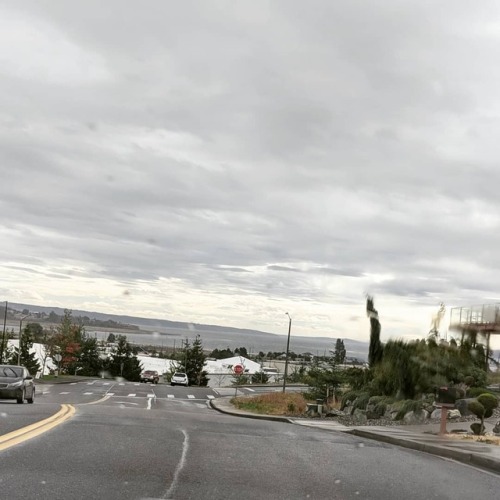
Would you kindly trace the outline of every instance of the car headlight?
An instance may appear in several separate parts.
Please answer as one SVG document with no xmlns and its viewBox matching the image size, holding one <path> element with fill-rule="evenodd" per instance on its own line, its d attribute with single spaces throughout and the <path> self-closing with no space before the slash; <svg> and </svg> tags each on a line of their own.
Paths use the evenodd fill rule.
<svg viewBox="0 0 500 500">
<path fill-rule="evenodd" d="M 16 381 L 18 382 L 14 382 L 8 385 L 10 386 L 7 387 L 14 388 L 21 387 L 23 385 L 23 381 Z"/>
</svg>

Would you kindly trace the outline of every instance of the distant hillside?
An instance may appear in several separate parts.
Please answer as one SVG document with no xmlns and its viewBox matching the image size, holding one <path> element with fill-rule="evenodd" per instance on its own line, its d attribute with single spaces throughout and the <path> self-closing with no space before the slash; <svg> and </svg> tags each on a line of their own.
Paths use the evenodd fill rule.
<svg viewBox="0 0 500 500">
<path fill-rule="evenodd" d="M 192 339 L 197 334 L 201 335 L 205 349 L 223 348 L 228 347 L 232 349 L 245 346 L 250 352 L 284 351 L 286 347 L 286 336 L 282 334 L 277 334 L 255 330 L 215 325 L 209 325 L 149 318 L 143 318 L 124 315 L 119 315 L 77 310 L 72 310 L 74 316 L 83 316 L 102 321 L 112 321 L 126 325 L 136 325 L 140 327 L 141 331 L 135 331 L 131 334 L 127 333 L 127 337 L 136 343 L 144 342 L 158 345 L 172 343 L 175 337 Z M 322 337 L 294 336 L 292 331 L 290 350 L 296 353 L 310 352 L 315 355 L 321 355 L 328 354 L 329 350 L 334 348 L 336 338 Z M 367 360 L 368 343 L 349 339 L 343 339 L 348 355 L 363 360 Z M 26 308 L 32 313 L 44 313 L 48 314 L 52 311 L 61 316 L 64 312 L 63 308 L 14 303 L 9 303 L 9 307 L 21 311 Z"/>
</svg>

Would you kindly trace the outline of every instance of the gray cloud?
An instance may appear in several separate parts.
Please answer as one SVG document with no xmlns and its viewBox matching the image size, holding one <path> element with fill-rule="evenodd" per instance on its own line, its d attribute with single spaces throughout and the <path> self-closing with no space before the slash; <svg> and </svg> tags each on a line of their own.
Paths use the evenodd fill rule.
<svg viewBox="0 0 500 500">
<path fill-rule="evenodd" d="M 448 2 L 437 8 L 430 2 L 385 2 L 380 4 L 325 2 L 185 3 L 173 6 L 152 1 L 146 10 L 133 2 L 87 2 L 79 7 L 65 2 L 34 1 L 0 7 L 0 157 L 1 261 L 10 272 L 70 276 L 92 296 L 96 278 L 169 296 L 171 313 L 176 314 L 175 292 L 159 291 L 165 280 L 179 282 L 192 294 L 241 295 L 264 329 L 276 306 L 270 301 L 293 301 L 306 316 L 310 300 L 319 308 L 299 329 L 321 329 L 325 309 L 343 306 L 346 320 L 358 315 L 366 291 L 424 308 L 440 302 L 484 301 L 496 298 L 500 213 L 496 192 L 500 177 L 497 165 L 498 93 L 497 36 L 489 21 L 500 8 L 492 1 L 473 7 L 465 2 Z M 225 305 L 232 315 L 218 318 L 251 327 L 236 307 Z M 193 311 L 193 322 L 206 319 L 206 310 Z M 5 293 L 24 293 L 12 284 Z M 269 302 L 249 303 L 249 295 Z M 13 273 L 10 283 L 18 283 L 19 275 Z M 61 303 L 70 291 L 60 293 Z"/>
</svg>

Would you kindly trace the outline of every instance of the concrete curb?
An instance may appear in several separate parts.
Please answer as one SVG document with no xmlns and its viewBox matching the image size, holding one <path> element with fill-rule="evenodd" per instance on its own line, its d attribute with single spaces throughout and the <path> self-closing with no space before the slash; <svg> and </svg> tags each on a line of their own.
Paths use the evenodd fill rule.
<svg viewBox="0 0 500 500">
<path fill-rule="evenodd" d="M 500 461 L 480 454 L 427 443 L 418 440 L 418 436 L 414 439 L 378 433 L 372 431 L 356 428 L 333 429 L 323 428 L 314 426 L 313 428 L 328 431 L 334 431 L 374 440 L 414 450 L 431 454 L 437 456 L 454 460 L 465 464 L 479 467 L 496 473 L 500 473 Z M 279 416 L 255 414 L 223 406 L 229 405 L 230 396 L 210 400 L 210 406 L 215 410 L 221 413 L 239 417 L 288 423 L 298 425 L 302 425 L 295 422 L 293 418 Z"/>
<path fill-rule="evenodd" d="M 455 460 L 465 464 L 472 465 L 487 469 L 500 474 L 500 462 L 496 460 L 483 456 L 468 452 L 420 442 L 416 440 L 408 439 L 402 439 L 398 437 L 362 430 L 358 428 L 349 430 L 344 432 L 349 434 L 403 447 Z"/>
<path fill-rule="evenodd" d="M 210 400 L 210 406 L 215 410 L 221 413 L 239 417 L 261 420 L 275 421 L 278 422 L 292 423 L 291 420 L 286 417 L 269 415 L 254 414 L 252 413 L 233 410 L 226 408 L 222 408 L 221 406 L 217 406 L 217 399 L 229 401 L 228 400 L 229 397 L 223 397 L 219 398 Z"/>
</svg>

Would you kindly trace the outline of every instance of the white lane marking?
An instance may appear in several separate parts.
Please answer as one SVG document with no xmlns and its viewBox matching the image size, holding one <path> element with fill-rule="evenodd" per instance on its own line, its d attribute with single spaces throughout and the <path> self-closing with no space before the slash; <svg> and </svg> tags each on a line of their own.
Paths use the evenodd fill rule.
<svg viewBox="0 0 500 500">
<path fill-rule="evenodd" d="M 95 384 L 95 380 L 94 382 L 87 383 L 87 385 L 94 385 Z"/>
<path fill-rule="evenodd" d="M 76 382 L 72 382 L 74 383 L 70 383 L 69 385 L 75 385 L 78 383 Z"/>
<path fill-rule="evenodd" d="M 131 393 L 127 395 L 129 396 L 127 397 L 136 397 L 136 393 Z"/>
<path fill-rule="evenodd" d="M 215 399 L 215 396 L 211 395 L 207 395 L 207 398 L 210 399 Z"/>
<path fill-rule="evenodd" d="M 193 395 L 188 395 L 187 398 L 190 399 L 195 399 L 195 396 Z"/>
<path fill-rule="evenodd" d="M 136 405 L 136 406 L 140 404 L 138 403 L 126 401 L 114 401 L 115 403 L 120 404 Z"/>
<path fill-rule="evenodd" d="M 149 398 L 148 399 L 147 410 L 150 410 L 151 408 L 152 400 L 153 398 L 151 397 Z"/>
<path fill-rule="evenodd" d="M 140 383 L 134 383 L 134 386 L 140 386 Z"/>
<path fill-rule="evenodd" d="M 124 383 L 119 383 L 120 386 L 124 386 L 126 384 Z"/>
<path fill-rule="evenodd" d="M 109 396 L 113 396 L 116 394 L 114 393 L 108 392 L 107 395 Z"/>
<path fill-rule="evenodd" d="M 251 392 L 255 392 L 255 390 L 250 388 L 247 388 L 247 390 Z"/>
<path fill-rule="evenodd" d="M 220 392 L 214 389 L 213 388 L 213 392 L 214 392 L 219 395 L 220 395 Z"/>
<path fill-rule="evenodd" d="M 186 459 L 189 448 L 189 436 L 187 432 L 182 428 L 182 432 L 184 436 L 183 447 L 181 457 L 179 462 L 175 470 L 172 482 L 169 488 L 163 497 L 166 499 L 171 499 L 174 492 L 177 486 L 179 478 L 179 475 L 186 463 Z"/>
<path fill-rule="evenodd" d="M 167 398 L 175 398 L 175 395 L 171 394 L 169 394 L 168 393 Z"/>
<path fill-rule="evenodd" d="M 105 382 L 101 385 L 106 386 L 111 384 L 109 382 Z"/>
<path fill-rule="evenodd" d="M 86 392 L 82 395 L 91 395 L 94 393 L 92 392 Z"/>
<path fill-rule="evenodd" d="M 66 395 L 71 393 L 69 392 L 61 392 L 58 394 L 62 395 Z"/>
<path fill-rule="evenodd" d="M 154 398 L 155 396 L 155 394 L 151 393 L 147 394 L 147 397 L 150 398 Z"/>
</svg>

